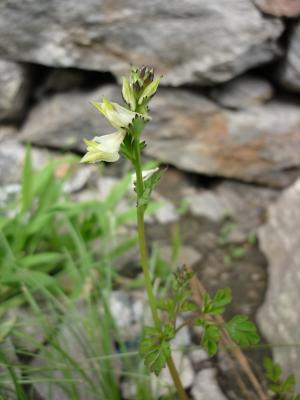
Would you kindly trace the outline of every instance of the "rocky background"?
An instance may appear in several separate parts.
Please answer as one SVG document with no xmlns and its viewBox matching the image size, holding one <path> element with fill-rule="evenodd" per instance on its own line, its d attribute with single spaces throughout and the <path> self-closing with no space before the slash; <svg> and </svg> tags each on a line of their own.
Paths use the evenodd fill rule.
<svg viewBox="0 0 300 400">
<path fill-rule="evenodd" d="M 170 225 L 180 220 L 184 247 L 202 281 L 209 290 L 229 285 L 233 290 L 235 312 L 243 312 L 255 317 L 266 340 L 273 345 L 273 355 L 288 372 L 295 372 L 300 383 L 299 355 L 300 331 L 300 311 L 298 297 L 300 286 L 300 108 L 300 0 L 183 0 L 164 1 L 60 0 L 5 0 L 0 2 L 0 178 L 2 198 L 19 182 L 25 143 L 30 142 L 36 149 L 34 153 L 37 164 L 46 158 L 44 147 L 53 153 L 69 151 L 79 154 L 84 151 L 82 139 L 107 132 L 105 122 L 89 104 L 90 100 L 100 100 L 103 95 L 118 101 L 120 77 L 128 71 L 130 64 L 151 64 L 164 76 L 159 94 L 153 100 L 151 109 L 153 120 L 145 132 L 147 142 L 146 155 L 171 165 L 156 194 L 166 204 L 155 216 L 159 225 L 149 223 L 148 234 L 167 248 Z M 88 172 L 79 172 L 72 191 L 81 191 L 79 197 L 88 196 Z M 196 396 L 204 390 L 203 377 L 214 383 L 215 371 L 209 363 L 198 380 L 195 399 L 210 398 Z M 115 179 L 127 165 L 123 162 L 106 168 L 111 179 Z M 211 391 L 214 400 L 225 398 L 216 385 Z M 183 199 L 186 206 L 185 216 L 181 218 L 176 209 Z M 218 371 L 222 376 L 222 364 Z"/>
</svg>

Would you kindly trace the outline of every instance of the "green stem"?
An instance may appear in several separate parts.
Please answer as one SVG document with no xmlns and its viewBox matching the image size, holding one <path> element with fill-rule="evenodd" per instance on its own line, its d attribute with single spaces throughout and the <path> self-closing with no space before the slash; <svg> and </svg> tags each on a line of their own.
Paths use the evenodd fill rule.
<svg viewBox="0 0 300 400">
<path fill-rule="evenodd" d="M 144 205 L 139 205 L 139 201 L 137 204 L 137 214 L 138 236 L 139 245 L 141 261 L 146 289 L 151 311 L 153 320 L 156 328 L 160 330 L 161 326 L 156 305 L 156 300 L 153 291 L 151 279 L 148 264 L 148 258 L 145 235 L 144 213 L 145 211 Z M 142 176 L 141 156 L 140 155 L 139 139 L 135 138 L 135 160 L 136 182 L 136 190 L 138 199 L 142 196 L 144 188 L 144 184 Z M 177 370 L 171 355 L 166 359 L 166 361 L 180 400 L 188 400 Z"/>
</svg>

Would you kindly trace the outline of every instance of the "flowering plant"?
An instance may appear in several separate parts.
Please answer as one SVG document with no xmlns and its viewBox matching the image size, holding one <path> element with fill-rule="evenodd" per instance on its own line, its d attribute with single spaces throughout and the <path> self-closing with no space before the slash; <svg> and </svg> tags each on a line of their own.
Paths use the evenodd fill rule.
<svg viewBox="0 0 300 400">
<path fill-rule="evenodd" d="M 146 327 L 140 345 L 140 352 L 149 371 L 158 375 L 163 368 L 167 366 L 174 382 L 180 400 L 186 400 L 187 396 L 181 382 L 180 377 L 173 361 L 170 343 L 180 329 L 189 323 L 201 326 L 203 330 L 201 344 L 208 352 L 212 356 L 216 354 L 222 334 L 230 336 L 235 343 L 245 346 L 257 343 L 258 339 L 255 325 L 245 316 L 239 314 L 223 325 L 214 319 L 224 312 L 225 308 L 231 301 L 231 289 L 220 289 L 212 299 L 206 292 L 203 297 L 201 306 L 193 302 L 190 284 L 192 273 L 185 267 L 178 269 L 174 276 L 173 288 L 168 298 L 157 299 L 154 294 L 152 282 L 148 266 L 148 260 L 144 222 L 144 215 L 153 189 L 161 176 L 160 168 L 142 171 L 141 153 L 145 146 L 145 142 L 141 140 L 141 135 L 145 125 L 150 120 L 148 104 L 156 92 L 161 78 L 154 76 L 153 68 L 146 66 L 141 68 L 133 67 L 129 78 L 123 78 L 122 91 L 125 107 L 103 98 L 101 103 L 94 101 L 92 103 L 100 113 L 104 115 L 117 132 L 95 137 L 91 140 L 86 140 L 87 152 L 80 162 L 94 163 L 103 161 L 112 162 L 119 160 L 119 152 L 132 162 L 135 172 L 132 179 L 137 197 L 137 224 L 140 255 L 146 289 L 154 325 L 150 327 Z M 178 315 L 190 313 L 184 323 L 177 326 Z"/>
</svg>

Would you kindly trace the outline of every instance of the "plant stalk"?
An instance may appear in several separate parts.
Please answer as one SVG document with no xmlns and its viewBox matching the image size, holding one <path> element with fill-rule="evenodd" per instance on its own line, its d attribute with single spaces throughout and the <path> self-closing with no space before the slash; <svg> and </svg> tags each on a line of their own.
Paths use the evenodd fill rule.
<svg viewBox="0 0 300 400">
<path fill-rule="evenodd" d="M 144 205 L 139 205 L 139 200 L 137 203 L 137 214 L 138 236 L 140 255 L 145 284 L 153 320 L 157 329 L 161 330 L 161 324 L 159 318 L 154 294 L 148 265 L 148 257 L 146 243 L 145 233 L 144 214 L 145 210 Z M 135 161 L 136 183 L 137 201 L 143 195 L 144 184 L 142 174 L 141 158 L 140 154 L 139 139 L 135 138 Z M 186 393 L 183 387 L 177 370 L 171 355 L 167 359 L 167 365 L 176 389 L 180 400 L 188 400 Z"/>
</svg>

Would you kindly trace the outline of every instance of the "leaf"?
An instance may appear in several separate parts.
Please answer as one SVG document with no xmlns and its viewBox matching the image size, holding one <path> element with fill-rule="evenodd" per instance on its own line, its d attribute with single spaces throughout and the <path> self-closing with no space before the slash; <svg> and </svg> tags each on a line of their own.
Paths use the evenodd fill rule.
<svg viewBox="0 0 300 400">
<path fill-rule="evenodd" d="M 282 384 L 282 392 L 285 393 L 290 393 L 294 391 L 295 385 L 296 383 L 295 376 L 292 374 L 287 377 L 287 378 Z"/>
<path fill-rule="evenodd" d="M 247 249 L 242 246 L 233 247 L 230 251 L 230 256 L 234 259 L 239 259 L 243 258 L 246 254 L 247 253 Z"/>
<path fill-rule="evenodd" d="M 227 330 L 231 338 L 238 344 L 245 347 L 259 343 L 259 337 L 257 333 L 256 327 L 254 323 L 248 320 L 248 317 L 243 315 L 237 315 L 231 319 L 226 325 Z"/>
<path fill-rule="evenodd" d="M 201 341 L 202 346 L 208 351 L 209 356 L 212 356 L 216 354 L 218 350 L 218 345 L 220 338 L 220 333 L 219 328 L 215 325 L 207 325 L 204 330 Z"/>
<path fill-rule="evenodd" d="M 157 302 L 157 306 L 160 310 L 165 311 L 169 313 L 173 312 L 173 311 L 175 307 L 175 302 L 174 300 L 170 298 L 165 298 L 167 299 L 159 299 Z"/>
<path fill-rule="evenodd" d="M 49 186 L 53 185 L 54 175 L 54 166 L 51 164 L 47 164 L 42 170 L 34 172 L 34 180 L 33 191 L 35 195 L 39 195 L 41 193 L 46 192 L 49 187 Z"/>
<path fill-rule="evenodd" d="M 165 339 L 169 341 L 173 339 L 174 338 L 176 333 L 175 330 L 174 325 L 170 323 L 168 323 L 164 326 L 163 331 L 163 335 Z"/>
<path fill-rule="evenodd" d="M 198 306 L 194 303 L 188 300 L 187 300 L 181 305 L 180 312 L 193 312 L 198 310 Z"/>
<path fill-rule="evenodd" d="M 213 300 L 213 303 L 215 307 L 223 307 L 231 302 L 232 298 L 231 289 L 229 288 L 224 288 L 218 290 Z"/>
<path fill-rule="evenodd" d="M 34 254 L 22 257 L 22 258 L 19 263 L 23 266 L 21 267 L 30 268 L 34 268 L 42 264 L 46 264 L 55 265 L 60 262 L 64 259 L 64 255 L 60 253 L 54 252 L 43 252 L 45 253 Z"/>
<path fill-rule="evenodd" d="M 107 208 L 115 211 L 116 206 L 118 205 L 122 198 L 124 198 L 125 194 L 128 192 L 131 180 L 131 174 L 126 174 L 119 182 L 114 185 L 110 192 L 105 200 L 105 205 L 106 203 Z M 101 180 L 100 183 L 101 185 Z"/>
<path fill-rule="evenodd" d="M 282 373 L 282 371 L 281 367 L 277 364 L 274 363 L 270 357 L 265 357 L 263 361 L 263 365 L 265 370 L 265 375 L 267 379 L 275 383 L 279 381 Z"/>
<path fill-rule="evenodd" d="M 158 376 L 160 372 L 166 365 L 166 361 L 169 356 L 171 351 L 170 349 L 169 342 L 161 332 L 157 329 L 153 327 L 145 327 L 144 331 L 144 335 L 141 341 L 140 346 L 140 351 L 141 355 L 144 359 L 144 363 L 147 368 Z M 166 333 L 169 334 L 168 328 Z"/>
<path fill-rule="evenodd" d="M 272 384 L 268 384 L 268 389 L 275 394 L 281 394 L 282 392 L 281 388 L 281 384 L 279 383 L 270 383 Z"/>
<path fill-rule="evenodd" d="M 142 194 L 139 198 L 138 201 L 138 206 L 143 206 L 141 205 L 147 206 L 150 200 L 150 197 L 153 189 L 162 176 L 163 171 L 159 169 L 159 171 L 154 172 L 148 179 L 144 180 L 144 190 Z"/>
<path fill-rule="evenodd" d="M 50 286 L 56 286 L 57 284 L 56 280 L 54 278 L 47 274 L 37 271 L 32 270 L 28 271 L 24 270 L 26 271 L 20 271 L 19 273 L 15 274 L 11 274 L 7 277 L 4 277 L 2 280 L 3 284 L 11 285 L 18 284 L 24 284 L 29 286 L 32 288 L 36 288 Z"/>
<path fill-rule="evenodd" d="M 225 288 L 223 289 L 219 289 L 213 299 L 210 299 L 209 295 L 206 292 L 203 297 L 203 312 L 206 313 L 214 315 L 222 314 L 225 310 L 225 306 L 229 304 L 232 300 L 231 288 Z"/>
<path fill-rule="evenodd" d="M 135 159 L 134 143 L 134 139 L 132 136 L 132 135 L 127 134 L 124 139 L 123 142 L 120 147 L 122 154 L 129 160 L 133 162 Z"/>
<path fill-rule="evenodd" d="M 29 145 L 26 147 L 26 151 L 24 163 L 22 174 L 22 180 L 21 201 L 21 207 L 23 211 L 27 209 L 29 206 L 32 199 L 33 183 L 33 173 L 31 155 L 31 149 Z"/>
<path fill-rule="evenodd" d="M 14 325 L 15 325 L 16 319 L 17 318 L 13 317 L 8 320 L 3 322 L 1 320 L 0 331 L 0 343 L 4 342 L 3 341 L 6 337 L 11 331 Z"/>
</svg>

